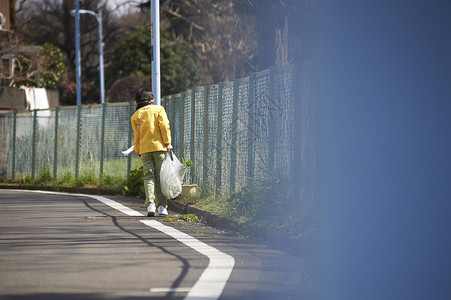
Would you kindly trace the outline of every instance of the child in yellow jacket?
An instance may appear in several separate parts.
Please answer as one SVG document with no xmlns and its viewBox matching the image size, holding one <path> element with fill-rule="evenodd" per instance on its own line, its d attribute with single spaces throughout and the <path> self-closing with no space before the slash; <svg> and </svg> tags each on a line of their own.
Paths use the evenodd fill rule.
<svg viewBox="0 0 451 300">
<path fill-rule="evenodd" d="M 134 133 L 134 151 L 140 154 L 143 163 L 144 181 L 144 187 L 146 196 L 145 205 L 147 208 L 148 216 L 152 217 L 158 215 L 167 215 L 167 201 L 161 191 L 160 178 L 160 171 L 167 152 L 172 150 L 170 126 L 164 107 L 159 105 L 153 105 L 154 99 L 154 95 L 150 88 L 142 88 L 136 94 L 135 98 L 137 106 L 136 110 L 131 119 L 131 123 Z"/>
</svg>

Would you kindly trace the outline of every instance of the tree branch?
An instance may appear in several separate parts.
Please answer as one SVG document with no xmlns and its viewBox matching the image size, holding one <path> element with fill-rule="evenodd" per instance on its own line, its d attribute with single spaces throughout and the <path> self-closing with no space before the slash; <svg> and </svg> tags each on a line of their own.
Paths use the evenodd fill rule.
<svg viewBox="0 0 451 300">
<path fill-rule="evenodd" d="M 169 8 L 166 12 L 172 15 L 185 21 L 190 24 L 197 29 L 198 29 L 204 32 L 205 28 L 191 21 L 187 18 L 181 15 L 177 12 Z"/>
</svg>

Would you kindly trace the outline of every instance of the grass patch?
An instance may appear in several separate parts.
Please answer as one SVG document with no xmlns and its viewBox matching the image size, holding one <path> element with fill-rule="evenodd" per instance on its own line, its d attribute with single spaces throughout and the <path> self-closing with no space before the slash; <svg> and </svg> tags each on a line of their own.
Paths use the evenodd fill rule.
<svg viewBox="0 0 451 300">
<path fill-rule="evenodd" d="M 179 215 L 181 214 L 177 214 L 173 215 L 167 216 L 163 218 L 163 221 L 168 222 L 178 221 L 195 222 L 195 223 L 200 222 L 200 219 L 194 214 L 185 214 Z"/>
<path fill-rule="evenodd" d="M 283 232 L 295 237 L 299 237 L 310 235 L 314 230 L 317 224 L 312 203 L 301 203 L 293 197 L 293 189 L 291 178 L 286 172 L 264 169 L 260 177 L 252 179 L 249 185 L 242 188 L 237 192 L 230 194 L 224 191 L 217 193 L 211 187 L 199 185 L 195 193 L 182 200 L 184 203 L 192 203 L 195 207 L 212 212 L 220 216 L 232 219 L 238 223 L 244 228 L 251 229 L 263 228 L 277 232 Z"/>
<path fill-rule="evenodd" d="M 143 181 L 142 176 L 142 166 L 138 169 L 131 170 L 129 179 L 125 179 L 121 176 L 116 176 L 105 174 L 100 178 L 96 174 L 94 169 L 86 170 L 81 171 L 77 178 L 73 175 L 71 171 L 67 170 L 55 180 L 51 174 L 50 169 L 47 167 L 42 168 L 36 175 L 34 180 L 32 180 L 30 175 L 25 175 L 13 180 L 7 177 L 2 177 L 0 182 L 7 184 L 14 184 L 26 186 L 56 187 L 67 188 L 77 187 L 92 188 L 106 188 L 119 190 L 126 195 L 144 195 Z"/>
<path fill-rule="evenodd" d="M 97 176 L 95 174 L 94 170 L 89 170 L 91 171 L 84 171 L 80 173 L 78 177 L 75 181 L 75 186 L 78 187 L 85 187 L 92 188 L 99 187 L 99 180 Z"/>
</svg>

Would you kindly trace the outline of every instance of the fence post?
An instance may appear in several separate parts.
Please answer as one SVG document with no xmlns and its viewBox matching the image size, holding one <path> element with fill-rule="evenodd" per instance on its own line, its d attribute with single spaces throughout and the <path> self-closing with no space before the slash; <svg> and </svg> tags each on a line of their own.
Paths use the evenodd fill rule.
<svg viewBox="0 0 451 300">
<path fill-rule="evenodd" d="M 222 130 L 223 108 L 223 88 L 224 84 L 223 83 L 219 83 L 218 88 L 218 105 L 217 112 L 218 110 L 217 127 L 217 137 L 216 148 L 217 146 L 216 153 L 216 186 L 215 190 L 216 194 L 218 193 L 221 187 L 222 165 Z"/>
<path fill-rule="evenodd" d="M 171 118 L 170 122 L 171 126 L 171 129 L 174 129 L 175 127 L 175 98 L 174 94 L 172 95 L 171 96 Z"/>
<path fill-rule="evenodd" d="M 53 175 L 53 179 L 56 180 L 57 178 L 57 164 L 58 160 L 57 157 L 58 133 L 58 128 L 59 116 L 59 112 L 60 108 L 59 107 L 55 107 L 55 121 L 54 140 L 54 158 Z"/>
<path fill-rule="evenodd" d="M 37 118 L 37 111 L 36 108 L 33 112 L 33 119 L 32 142 L 32 162 L 31 179 L 34 180 L 35 178 L 35 165 L 36 157 L 35 159 L 36 149 L 36 144 Z"/>
<path fill-rule="evenodd" d="M 102 105 L 102 111 L 101 130 L 101 136 L 100 155 L 100 170 L 99 179 L 102 180 L 103 174 L 104 159 L 104 155 L 105 135 L 105 129 L 106 109 L 106 105 L 104 102 Z"/>
<path fill-rule="evenodd" d="M 269 67 L 269 92 L 268 115 L 268 155 L 268 166 L 270 169 L 274 169 L 275 155 L 275 128 L 276 124 L 275 120 L 276 114 L 276 103 L 277 105 L 275 94 L 275 88 L 274 67 Z"/>
<path fill-rule="evenodd" d="M 181 148 L 178 153 L 179 153 L 179 158 L 181 159 L 184 155 L 184 121 L 185 119 L 184 114 L 185 96 L 185 92 L 182 92 L 180 95 L 180 117 L 181 115 L 180 128 L 177 130 L 180 130 L 180 148 Z"/>
<path fill-rule="evenodd" d="M 79 171 L 80 146 L 81 130 L 81 111 L 82 107 L 83 106 L 79 105 L 77 107 L 77 126 L 76 145 L 76 149 L 75 168 L 75 179 L 78 179 Z"/>
<path fill-rule="evenodd" d="M 128 121 L 129 126 L 128 143 L 128 144 L 130 147 L 132 143 L 132 139 L 133 131 L 130 119 L 131 118 L 133 114 L 134 104 L 133 102 L 129 102 L 129 123 Z M 127 156 L 127 178 L 129 177 L 131 169 L 131 154 Z"/>
<path fill-rule="evenodd" d="M 191 91 L 191 95 L 192 103 L 191 108 L 192 106 L 191 113 L 192 114 L 191 121 L 191 147 L 190 158 L 194 163 L 195 159 L 195 93 L 196 89 L 192 87 Z M 191 168 L 191 183 L 195 182 L 194 181 L 195 175 L 195 166 L 194 164 Z"/>
<path fill-rule="evenodd" d="M 204 144 L 203 159 L 203 184 L 205 187 L 207 175 L 208 168 L 207 170 L 208 154 L 208 91 L 208 85 L 204 85 L 204 122 L 203 126 L 204 134 L 204 141 L 203 146 Z"/>
<path fill-rule="evenodd" d="M 247 137 L 248 147 L 247 151 L 248 156 L 247 169 L 248 184 L 250 184 L 254 175 L 254 151 L 253 147 L 254 135 L 254 86 L 255 76 L 252 72 L 249 76 L 249 83 L 248 106 L 248 124 Z"/>
<path fill-rule="evenodd" d="M 16 140 L 16 131 L 17 115 L 17 111 L 14 111 L 13 114 L 13 130 L 12 135 L 13 133 L 12 140 L 12 180 L 15 180 L 15 160 L 16 152 L 15 148 Z"/>
<path fill-rule="evenodd" d="M 232 124 L 231 128 L 232 132 L 231 141 L 231 154 L 230 177 L 230 187 L 232 194 L 236 189 L 235 175 L 236 177 L 236 163 L 237 155 L 236 151 L 237 145 L 237 136 L 238 114 L 238 91 L 239 87 L 238 80 L 234 80 L 233 92 L 232 113 Z"/>
</svg>

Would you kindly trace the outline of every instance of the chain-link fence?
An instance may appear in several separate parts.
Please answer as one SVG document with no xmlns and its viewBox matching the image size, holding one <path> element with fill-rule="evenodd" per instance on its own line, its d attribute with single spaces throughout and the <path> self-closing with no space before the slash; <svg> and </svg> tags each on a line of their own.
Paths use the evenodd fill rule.
<svg viewBox="0 0 451 300">
<path fill-rule="evenodd" d="M 132 132 L 129 125 L 129 119 L 135 108 L 134 103 L 101 104 L 100 105 L 60 107 L 43 110 L 36 110 L 29 112 L 15 112 L 0 115 L 0 127 L 2 139 L 1 147 L 4 155 L 0 157 L 0 175 L 14 179 L 26 176 L 30 176 L 33 180 L 38 172 L 48 169 L 55 179 L 60 177 L 68 172 L 76 177 L 82 172 L 91 172 L 101 177 L 106 174 L 113 176 L 126 177 L 131 168 L 139 163 L 131 157 L 124 157 L 120 151 L 127 149 L 132 143 Z"/>
<path fill-rule="evenodd" d="M 289 173 L 293 172 L 295 111 L 294 67 L 290 66 L 276 67 L 230 82 L 192 88 L 179 94 L 164 97 L 161 104 L 165 107 L 170 121 L 174 150 L 179 159 L 190 158 L 195 165 L 187 170 L 185 184 L 205 184 L 218 190 L 234 191 L 246 185 L 249 179 L 258 176 L 264 176 L 264 169 L 282 168 Z M 68 172 L 77 177 L 82 172 L 93 172 L 100 177 L 105 175 L 127 177 L 131 169 L 140 167 L 140 160 L 135 152 L 125 158 L 120 152 L 133 145 L 133 134 L 130 124 L 130 118 L 136 108 L 133 102 L 57 108 L 27 112 L 13 112 L 0 115 L 0 130 L 1 138 L 0 175 L 14 179 L 29 175 L 33 180 L 37 173 L 47 168 L 55 179 Z"/>
</svg>

